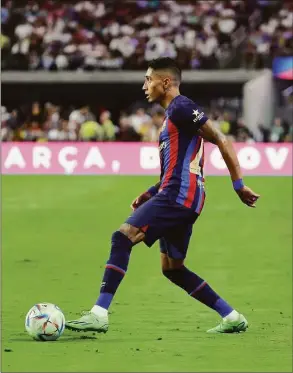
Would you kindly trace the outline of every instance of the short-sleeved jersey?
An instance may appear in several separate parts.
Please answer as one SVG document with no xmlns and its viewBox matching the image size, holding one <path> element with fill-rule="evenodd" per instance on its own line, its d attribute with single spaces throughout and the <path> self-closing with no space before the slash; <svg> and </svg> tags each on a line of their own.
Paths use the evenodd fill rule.
<svg viewBox="0 0 293 373">
<path fill-rule="evenodd" d="M 200 213 L 204 199 L 204 177 L 203 173 L 204 159 L 204 144 L 203 140 L 196 132 L 208 119 L 199 107 L 190 99 L 180 94 L 173 99 L 166 110 L 164 122 L 161 131 L 159 139 L 159 145 L 161 169 L 160 186 L 159 192 L 170 195 L 178 203 L 194 210 L 195 212 Z"/>
</svg>

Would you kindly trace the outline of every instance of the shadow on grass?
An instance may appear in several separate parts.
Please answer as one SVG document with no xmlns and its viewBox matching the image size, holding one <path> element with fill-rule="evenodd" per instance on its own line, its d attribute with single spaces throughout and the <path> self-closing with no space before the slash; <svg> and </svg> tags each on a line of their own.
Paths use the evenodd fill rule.
<svg viewBox="0 0 293 373">
<path fill-rule="evenodd" d="M 94 336 L 82 336 L 78 335 L 76 336 L 65 336 L 59 337 L 61 338 L 56 341 L 45 341 L 43 342 L 56 343 L 65 343 L 73 341 L 75 342 L 81 340 L 79 341 L 90 340 L 99 340 Z M 27 337 L 20 337 L 16 338 L 11 338 L 10 337 L 9 342 L 27 342 L 38 343 L 42 343 L 42 341 L 36 341 Z"/>
</svg>

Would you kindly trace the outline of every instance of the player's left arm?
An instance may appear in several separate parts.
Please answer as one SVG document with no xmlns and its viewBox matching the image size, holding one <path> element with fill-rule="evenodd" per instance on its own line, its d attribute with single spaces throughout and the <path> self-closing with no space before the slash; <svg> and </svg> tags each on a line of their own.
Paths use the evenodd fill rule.
<svg viewBox="0 0 293 373">
<path fill-rule="evenodd" d="M 159 190 L 161 183 L 162 182 L 158 182 L 158 183 L 153 186 L 152 186 L 146 191 L 142 193 L 132 201 L 131 206 L 131 207 L 133 211 L 139 207 L 141 205 L 157 194 Z"/>
<path fill-rule="evenodd" d="M 227 138 L 224 134 L 215 127 L 209 118 L 205 123 L 201 125 L 197 132 L 201 137 L 210 142 L 217 145 L 225 162 L 230 173 L 233 184 L 234 189 L 242 201 L 244 203 L 250 207 L 255 207 L 257 201 L 260 196 L 254 192 L 248 187 L 244 185 L 241 169 L 238 159 L 231 140 Z"/>
</svg>

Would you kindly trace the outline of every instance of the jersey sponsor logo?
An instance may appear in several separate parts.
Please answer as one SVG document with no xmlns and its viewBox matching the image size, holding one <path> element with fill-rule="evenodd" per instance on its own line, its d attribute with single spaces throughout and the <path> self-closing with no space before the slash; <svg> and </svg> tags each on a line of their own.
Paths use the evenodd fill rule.
<svg viewBox="0 0 293 373">
<path fill-rule="evenodd" d="M 193 115 L 196 117 L 193 119 L 193 123 L 194 121 L 195 123 L 199 121 L 204 117 L 204 113 L 203 112 L 199 112 L 199 110 L 193 110 Z"/>
</svg>

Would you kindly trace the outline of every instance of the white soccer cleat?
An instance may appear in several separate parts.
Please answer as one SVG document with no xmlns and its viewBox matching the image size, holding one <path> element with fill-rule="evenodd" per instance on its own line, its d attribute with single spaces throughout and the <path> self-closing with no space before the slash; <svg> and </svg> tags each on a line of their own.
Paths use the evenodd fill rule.
<svg viewBox="0 0 293 373">
<path fill-rule="evenodd" d="M 108 330 L 109 324 L 108 317 L 107 315 L 101 316 L 96 315 L 92 312 L 85 312 L 79 319 L 68 321 L 66 321 L 65 326 L 66 329 L 79 332 L 83 331 L 84 332 L 88 332 L 90 331 L 100 333 L 106 333 Z"/>
<path fill-rule="evenodd" d="M 223 320 L 220 324 L 213 328 L 207 331 L 209 333 L 237 333 L 244 332 L 247 330 L 248 326 L 248 322 L 245 317 L 241 314 L 239 314 L 238 319 L 233 321 L 225 320 Z"/>
</svg>

